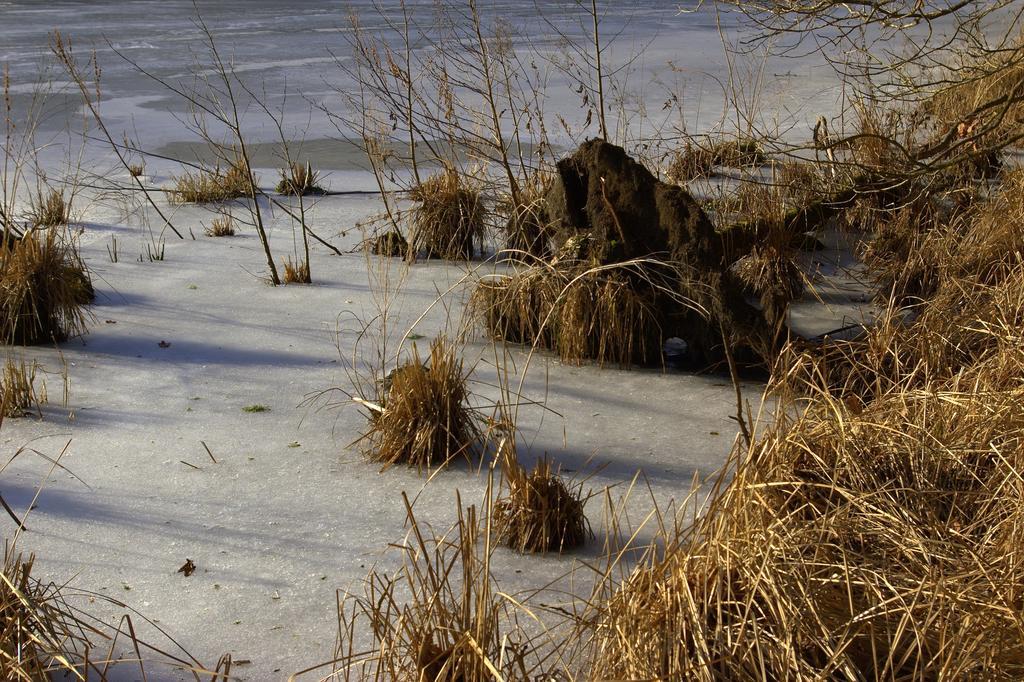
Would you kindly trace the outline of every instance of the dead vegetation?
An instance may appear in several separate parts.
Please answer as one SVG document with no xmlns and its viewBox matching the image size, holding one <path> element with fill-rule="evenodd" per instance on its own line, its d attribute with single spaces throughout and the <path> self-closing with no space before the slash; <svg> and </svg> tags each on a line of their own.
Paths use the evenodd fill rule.
<svg viewBox="0 0 1024 682">
<path fill-rule="evenodd" d="M 482 251 L 486 228 L 487 211 L 479 188 L 473 185 L 467 177 L 452 168 L 448 168 L 440 173 L 425 180 L 410 190 L 409 196 L 416 204 L 411 213 L 410 251 L 415 256 L 453 260 L 470 260 L 478 249 Z"/>
<path fill-rule="evenodd" d="M 279 194 L 296 196 L 322 195 L 326 192 L 320 185 L 320 175 L 318 171 L 314 170 L 309 162 L 303 164 L 296 162 L 292 162 L 287 170 L 280 171 L 281 178 L 274 190 Z"/>
<path fill-rule="evenodd" d="M 511 449 L 506 449 L 501 458 L 502 477 L 505 489 L 494 503 L 492 524 L 497 541 L 522 553 L 563 552 L 582 545 L 593 535 L 584 512 L 584 502 L 580 486 L 568 482 L 552 469 L 551 462 L 546 458 L 538 460 L 533 469 L 529 471 L 519 463 Z"/>
<path fill-rule="evenodd" d="M 416 467 L 420 472 L 446 466 L 458 458 L 472 463 L 480 446 L 481 434 L 477 417 L 468 404 L 468 376 L 453 344 L 442 336 L 431 342 L 429 356 L 422 360 L 414 344 L 410 360 L 393 370 L 379 383 L 377 401 L 357 400 L 368 412 L 368 430 L 360 440 L 368 443 L 365 452 L 370 459 L 381 463 L 384 468 L 399 464 Z"/>
<path fill-rule="evenodd" d="M 671 156 L 665 172 L 671 182 L 682 185 L 699 178 L 714 176 L 720 167 L 742 168 L 762 165 L 769 161 L 763 147 L 756 139 L 745 137 L 730 138 L 726 137 L 708 138 L 700 142 L 688 136 L 684 141 L 681 149 Z"/>
<path fill-rule="evenodd" d="M 283 266 L 284 274 L 283 280 L 285 284 L 307 284 L 312 283 L 309 265 L 307 261 L 299 260 L 292 261 L 290 258 L 286 258 Z"/>
<path fill-rule="evenodd" d="M 565 362 L 580 363 L 586 360 L 623 367 L 660 363 L 664 320 L 658 301 L 658 280 L 665 278 L 657 266 L 638 265 L 604 269 L 570 262 L 524 268 L 514 274 L 481 280 L 473 294 L 471 305 L 483 327 L 492 338 L 518 343 L 536 344 L 540 348 L 553 351 Z"/>
<path fill-rule="evenodd" d="M 139 178 L 143 176 L 145 172 L 145 168 L 144 164 L 140 163 L 136 163 L 134 164 L 129 164 L 127 168 L 130 175 L 134 178 Z"/>
<path fill-rule="evenodd" d="M 66 585 L 42 581 L 34 575 L 34 557 L 25 558 L 10 545 L 5 548 L 4 561 L 0 578 L 0 676 L 5 680 L 32 682 L 62 678 L 105 681 L 140 674 L 145 680 L 147 668 L 152 675 L 155 669 L 222 682 L 231 679 L 232 658 L 225 654 L 214 669 L 208 669 L 171 641 L 156 644 L 139 639 L 131 616 L 126 614 L 113 626 L 90 614 L 96 601 L 105 601 L 118 608 L 127 608 L 112 599 L 92 593 L 78 593 Z"/>
<path fill-rule="evenodd" d="M 520 187 L 516 197 L 508 196 L 504 197 L 496 211 L 505 218 L 505 249 L 512 252 L 518 259 L 525 255 L 541 258 L 551 256 L 552 227 L 546 211 L 546 196 L 551 186 L 552 178 L 546 174 L 536 174 Z"/>
<path fill-rule="evenodd" d="M 71 205 L 64 193 L 55 189 L 50 189 L 44 193 L 39 193 L 31 199 L 30 203 L 28 223 L 35 228 L 47 228 L 63 226 L 68 224 L 70 220 Z"/>
<path fill-rule="evenodd" d="M 187 171 L 174 179 L 174 187 L 169 194 L 170 200 L 176 203 L 214 203 L 249 197 L 251 192 L 248 170 L 243 160 L 238 159 L 223 169 L 218 164 L 215 168 Z"/>
<path fill-rule="evenodd" d="M 53 229 L 41 234 L 30 233 L 17 241 L 0 244 L 0 330 L 6 343 L 23 345 L 61 341 L 73 336 L 85 333 L 88 314 L 85 308 L 94 298 L 93 287 L 88 273 L 78 254 L 76 245 L 69 237 Z"/>
<path fill-rule="evenodd" d="M 1024 355 L 1017 331 L 1024 322 L 1024 271 L 1020 179 L 1010 172 L 997 193 L 959 213 L 933 212 L 928 202 L 900 205 L 889 215 L 896 223 L 873 244 L 873 263 L 884 263 L 886 280 L 901 266 L 913 276 L 895 282 L 882 318 L 860 339 L 790 347 L 778 364 L 769 394 L 779 402 L 775 419 L 751 447 L 738 446 L 726 470 L 734 472 L 693 527 L 667 540 L 665 552 L 652 552 L 649 563 L 611 594 L 595 624 L 595 672 L 616 679 L 850 678 L 855 679 L 1017 679 L 1024 673 L 1024 640 L 1005 596 L 1024 593 L 1024 572 L 1012 556 L 1021 522 L 1020 494 Z M 917 316 L 907 322 L 901 305 L 912 300 Z"/>
<path fill-rule="evenodd" d="M 401 553 L 402 565 L 395 572 L 372 571 L 364 583 L 364 594 L 348 595 L 339 608 L 339 645 L 331 677 L 340 680 L 405 680 L 425 682 L 491 682 L 497 679 L 520 680 L 532 679 L 558 664 L 539 655 L 517 620 L 514 605 L 496 586 L 490 570 L 493 549 L 484 525 L 473 507 L 462 509 L 460 500 L 457 523 L 448 532 L 437 536 L 416 520 L 403 492 L 411 531 L 405 542 L 395 548 Z"/>
<path fill-rule="evenodd" d="M 402 234 L 392 229 L 369 240 L 369 247 L 372 254 L 390 257 L 399 257 L 406 258 L 410 257 L 409 248 L 409 243 Z"/>
<path fill-rule="evenodd" d="M 212 237 L 224 237 L 235 236 L 236 232 L 234 219 L 229 215 L 222 215 L 212 220 L 210 226 L 205 229 L 205 235 Z"/>
<path fill-rule="evenodd" d="M 19 362 L 15 360 L 13 356 L 8 356 L 3 366 L 2 375 L 0 375 L 0 412 L 5 417 L 20 417 L 32 412 L 40 413 L 41 406 L 47 402 L 45 386 L 37 394 L 36 387 L 36 373 L 40 366 L 35 362 L 27 363 L 23 360 Z"/>
</svg>

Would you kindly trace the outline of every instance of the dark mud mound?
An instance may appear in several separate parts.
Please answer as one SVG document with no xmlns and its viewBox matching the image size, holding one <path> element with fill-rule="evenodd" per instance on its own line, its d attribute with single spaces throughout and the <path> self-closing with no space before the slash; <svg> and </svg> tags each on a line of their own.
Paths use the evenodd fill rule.
<svg viewBox="0 0 1024 682">
<path fill-rule="evenodd" d="M 747 301 L 743 287 L 730 266 L 753 248 L 753 239 L 744 231 L 719 232 L 690 194 L 680 187 L 659 181 L 648 169 L 628 156 L 623 149 L 600 140 L 590 140 L 557 164 L 557 176 L 546 196 L 545 212 L 552 229 L 552 251 L 556 254 L 548 268 L 599 269 L 598 277 L 610 277 L 612 271 L 620 282 L 625 281 L 646 300 L 644 323 L 651 328 L 635 337 L 666 339 L 676 337 L 686 342 L 686 361 L 697 366 L 722 361 L 727 343 L 745 363 L 771 363 L 775 353 L 780 327 Z M 632 361 L 651 364 L 650 342 L 638 345 L 644 351 Z M 498 326 L 487 324 L 493 335 L 505 338 Z M 584 333 L 602 334 L 601 329 L 591 328 Z M 560 343 L 542 344 L 558 351 Z M 580 349 L 593 348 L 592 344 L 575 345 Z M 579 361 L 583 357 L 562 358 Z"/>
</svg>

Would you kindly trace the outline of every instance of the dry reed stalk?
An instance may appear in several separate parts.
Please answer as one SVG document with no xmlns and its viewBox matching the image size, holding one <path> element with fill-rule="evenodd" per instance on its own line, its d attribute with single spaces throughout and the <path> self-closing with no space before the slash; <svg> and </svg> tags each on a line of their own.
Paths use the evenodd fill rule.
<svg viewBox="0 0 1024 682">
<path fill-rule="evenodd" d="M 707 511 L 690 529 L 664 537 L 665 551 L 651 553 L 645 565 L 609 594 L 592 626 L 595 675 L 616 679 L 850 679 L 854 680 L 1019 679 L 1024 673 L 1024 641 L 1015 602 L 1024 597 L 1024 567 L 1015 556 L 1024 523 L 1024 352 L 1019 330 L 1024 326 L 1024 268 L 1021 194 L 1012 179 L 988 201 L 974 206 L 954 227 L 939 223 L 926 235 L 935 250 L 935 289 L 919 303 L 919 316 L 907 325 L 895 298 L 862 339 L 791 349 L 777 365 L 768 395 L 775 402 L 774 417 L 751 447 L 737 446 Z"/>
<path fill-rule="evenodd" d="M 768 159 L 761 144 L 756 140 L 749 138 L 724 138 L 708 139 L 702 144 L 690 137 L 685 140 L 682 148 L 672 156 L 665 173 L 672 182 L 682 185 L 697 179 L 714 176 L 716 167 L 733 167 L 738 168 L 763 165 Z"/>
<path fill-rule="evenodd" d="M 79 256 L 73 241 L 53 230 L 49 230 L 40 235 L 32 233 L 13 243 L 0 244 L 0 326 L 5 342 L 17 344 L 49 343 L 84 333 L 88 316 L 84 308 L 94 297 L 92 285 L 87 271 Z"/>
<path fill-rule="evenodd" d="M 453 344 L 441 336 L 431 343 L 429 356 L 424 363 L 414 345 L 412 359 L 389 374 L 380 385 L 377 402 L 359 401 L 369 412 L 369 430 L 359 439 L 368 441 L 367 456 L 387 468 L 396 464 L 406 464 L 424 472 L 445 466 L 458 457 L 471 463 L 480 444 L 481 434 L 476 416 L 467 403 L 469 395 L 467 374 Z"/>
<path fill-rule="evenodd" d="M 531 180 L 520 187 L 516 197 L 508 196 L 499 203 L 498 212 L 507 217 L 505 225 L 505 248 L 510 251 L 539 258 L 551 256 L 551 247 L 550 242 L 553 231 L 548 219 L 545 207 L 546 198 L 553 179 L 548 175 L 536 174 Z"/>
<path fill-rule="evenodd" d="M 332 678 L 342 680 L 401 680 L 411 682 L 492 682 L 496 680 L 526 680 L 542 674 L 528 634 L 518 625 L 512 600 L 501 594 L 490 571 L 492 546 L 474 508 L 461 509 L 455 526 L 442 536 L 435 536 L 417 521 L 403 492 L 411 532 L 399 549 L 402 555 L 402 566 L 390 576 L 374 571 L 366 578 L 364 595 L 348 595 L 339 607 L 339 642 Z"/>
<path fill-rule="evenodd" d="M 476 252 L 476 243 L 482 251 L 486 228 L 487 212 L 479 189 L 473 185 L 456 170 L 449 168 L 439 174 L 429 178 L 410 190 L 409 197 L 418 204 L 412 209 L 411 252 L 414 256 L 421 255 L 428 258 L 440 258 L 450 260 L 470 260 Z"/>
</svg>

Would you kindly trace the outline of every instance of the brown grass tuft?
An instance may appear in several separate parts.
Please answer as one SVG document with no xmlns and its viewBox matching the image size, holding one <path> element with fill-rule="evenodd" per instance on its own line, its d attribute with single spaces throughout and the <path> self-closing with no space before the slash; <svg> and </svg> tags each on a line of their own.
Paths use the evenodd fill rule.
<svg viewBox="0 0 1024 682">
<path fill-rule="evenodd" d="M 499 205 L 498 212 L 507 217 L 505 224 L 505 249 L 543 259 L 551 255 L 551 244 L 552 228 L 545 209 L 546 197 L 552 181 L 551 177 L 539 174 L 520 189 L 518 202 L 508 195 Z"/>
<path fill-rule="evenodd" d="M 223 170 L 218 166 L 213 169 L 185 172 L 174 180 L 174 188 L 170 193 L 170 200 L 177 203 L 204 203 L 221 202 L 250 196 L 249 176 L 243 160 L 239 159 Z"/>
<path fill-rule="evenodd" d="M 292 263 L 291 259 L 286 259 L 283 266 L 284 272 L 284 276 L 283 280 L 285 284 L 307 284 L 311 283 L 311 275 L 309 265 L 306 261 L 298 260 Z"/>
<path fill-rule="evenodd" d="M 84 333 L 87 317 L 84 306 L 93 300 L 94 294 L 90 278 L 73 242 L 53 230 L 41 235 L 31 233 L 12 244 L 0 244 L 0 330 L 6 343 L 19 344 L 47 343 L 64 340 L 71 336 Z"/>
<path fill-rule="evenodd" d="M 500 592 L 490 571 L 491 547 L 474 507 L 459 510 L 458 520 L 453 528 L 439 537 L 432 534 L 415 519 L 407 498 L 402 492 L 411 528 L 408 540 L 395 548 L 402 553 L 402 566 L 391 574 L 374 571 L 365 579 L 365 594 L 348 596 L 339 608 L 339 642 L 332 678 L 343 680 L 399 680 L 411 682 L 492 682 L 499 679 L 510 680 L 546 679 L 543 673 L 558 664 L 542 659 L 526 631 L 518 624 L 512 601 Z"/>
<path fill-rule="evenodd" d="M 325 190 L 319 185 L 320 177 L 319 172 L 313 169 L 308 161 L 305 165 L 294 161 L 287 170 L 280 171 L 281 178 L 275 189 L 278 194 L 300 196 L 325 194 Z"/>
<path fill-rule="evenodd" d="M 468 377 L 452 343 L 441 336 L 431 343 L 429 356 L 426 362 L 422 361 L 414 344 L 412 359 L 389 374 L 380 385 L 377 402 L 360 401 L 369 411 L 369 431 L 362 437 L 370 443 L 366 454 L 373 460 L 381 462 L 385 468 L 398 464 L 413 466 L 422 471 L 444 466 L 458 457 L 472 462 L 481 438 L 477 418 L 467 404 L 469 393 L 467 385 Z"/>
<path fill-rule="evenodd" d="M 409 246 L 408 242 L 402 234 L 396 231 L 392 230 L 379 235 L 373 238 L 369 242 L 371 253 L 389 257 L 408 257 L 409 253 Z"/>
<path fill-rule="evenodd" d="M 70 203 L 65 197 L 63 193 L 51 188 L 45 195 L 40 194 L 30 200 L 30 209 L 29 222 L 33 227 L 44 228 L 63 226 L 69 224 L 71 207 Z"/>
<path fill-rule="evenodd" d="M 498 541 L 522 553 L 529 553 L 554 551 L 561 552 L 583 545 L 592 534 L 584 509 L 579 486 L 572 487 L 560 476 L 552 471 L 550 461 L 546 459 L 539 460 L 532 471 L 527 471 L 516 459 L 511 449 L 506 449 L 502 459 L 502 475 L 508 491 L 493 504 L 493 527 Z"/>
<path fill-rule="evenodd" d="M 141 163 L 136 164 L 132 164 L 128 165 L 128 170 L 130 175 L 137 178 L 143 176 L 145 172 L 145 166 Z"/>
<path fill-rule="evenodd" d="M 212 220 L 211 225 L 205 229 L 205 235 L 213 237 L 218 237 L 235 236 L 236 232 L 234 220 L 230 215 L 220 216 Z"/>
<path fill-rule="evenodd" d="M 701 145 L 693 138 L 686 138 L 682 148 L 672 156 L 666 169 L 666 174 L 671 182 L 683 184 L 702 177 L 711 177 L 715 175 L 717 167 L 730 167 L 739 168 L 763 165 L 768 159 L 761 144 L 757 140 L 742 137 L 736 138 L 707 139 Z"/>
<path fill-rule="evenodd" d="M 412 255 L 451 260 L 464 260 L 472 258 L 476 251 L 476 244 L 482 250 L 486 229 L 487 212 L 480 191 L 457 171 L 453 169 L 447 169 L 410 190 L 410 198 L 418 204 L 412 209 L 411 249 Z"/>
<path fill-rule="evenodd" d="M 473 294 L 472 305 L 485 330 L 493 338 L 515 343 L 537 343 L 538 347 L 556 352 L 563 361 L 576 363 L 594 359 L 599 365 L 612 364 L 627 367 L 637 364 L 656 364 L 660 362 L 663 338 L 662 320 L 655 287 L 623 269 L 594 270 L 578 264 L 550 265 L 545 264 L 520 270 L 512 275 L 481 280 Z"/>
<path fill-rule="evenodd" d="M 39 413 L 40 407 L 47 402 L 45 389 L 38 394 L 35 389 L 36 372 L 39 367 L 37 363 L 15 362 L 14 358 L 9 356 L 4 364 L 0 380 L 0 412 L 5 417 L 21 417 L 33 411 Z"/>
</svg>

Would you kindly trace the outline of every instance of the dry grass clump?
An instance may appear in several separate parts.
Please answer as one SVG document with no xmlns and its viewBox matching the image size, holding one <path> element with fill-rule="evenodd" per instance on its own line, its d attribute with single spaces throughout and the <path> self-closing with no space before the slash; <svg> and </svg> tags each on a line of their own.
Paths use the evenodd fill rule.
<svg viewBox="0 0 1024 682">
<path fill-rule="evenodd" d="M 220 237 L 235 236 L 236 232 L 234 220 L 231 216 L 220 216 L 212 220 L 211 225 L 205 229 L 205 235 L 213 237 Z"/>
<path fill-rule="evenodd" d="M 170 199 L 177 203 L 204 203 L 221 202 L 250 196 L 250 184 L 249 175 L 244 160 L 239 159 L 222 170 L 219 165 L 214 168 L 183 173 L 174 180 L 174 189 L 170 191 Z"/>
<path fill-rule="evenodd" d="M 39 367 L 37 363 L 16 362 L 13 357 L 9 356 L 4 364 L 0 378 L 0 413 L 5 417 L 18 417 L 23 416 L 32 411 L 39 413 L 40 408 L 47 400 L 45 388 L 38 394 L 35 387 L 36 372 Z"/>
<path fill-rule="evenodd" d="M 281 178 L 275 189 L 278 194 L 299 196 L 314 195 L 322 195 L 327 192 L 319 185 L 320 177 L 319 172 L 314 170 L 309 162 L 302 164 L 293 161 L 288 169 L 280 172 Z"/>
<path fill-rule="evenodd" d="M 230 679 L 231 657 L 224 656 L 215 669 L 209 670 L 186 652 L 173 653 L 177 647 L 173 641 L 157 645 L 138 639 L 131 615 L 125 615 L 118 625 L 112 626 L 89 613 L 90 608 L 74 605 L 72 600 L 90 604 L 106 598 L 92 593 L 76 594 L 64 584 L 45 583 L 33 576 L 34 557 L 26 559 L 9 545 L 5 550 L 0 583 L 0 679 L 29 682 L 58 679 L 99 680 L 146 677 L 149 663 L 158 663 L 158 669 L 220 682 Z M 106 600 L 117 608 L 125 606 L 113 600 Z"/>
<path fill-rule="evenodd" d="M 498 541 L 522 553 L 529 553 L 554 551 L 561 552 L 583 545 L 593 534 L 584 512 L 584 504 L 579 486 L 572 487 L 552 469 L 548 459 L 538 460 L 533 470 L 528 471 L 516 460 L 514 452 L 506 449 L 502 461 L 502 472 L 507 491 L 494 502 L 492 524 Z"/>
<path fill-rule="evenodd" d="M 802 271 L 793 258 L 793 251 L 788 243 L 769 243 L 756 245 L 751 252 L 736 263 L 735 272 L 745 288 L 759 298 L 768 320 L 778 322 L 783 319 L 791 303 L 803 293 L 806 279 Z"/>
<path fill-rule="evenodd" d="M 145 169 L 144 165 L 141 163 L 136 164 L 128 164 L 128 170 L 130 175 L 137 178 L 143 176 Z"/>
<path fill-rule="evenodd" d="M 408 540 L 396 548 L 402 553 L 401 568 L 389 575 L 374 571 L 366 578 L 364 595 L 348 595 L 339 609 L 339 644 L 331 678 L 342 680 L 398 680 L 412 682 L 492 682 L 496 680 L 545 679 L 540 671 L 554 669 L 554 661 L 543 667 L 528 634 L 518 625 L 512 601 L 499 591 L 490 570 L 491 546 L 473 507 L 461 509 L 455 526 L 438 538 L 416 521 L 406 495 L 402 492 L 411 529 Z"/>
<path fill-rule="evenodd" d="M 414 345 L 411 360 L 391 372 L 380 385 L 377 402 L 359 401 L 369 410 L 369 430 L 360 440 L 368 440 L 367 455 L 385 468 L 398 464 L 413 466 L 422 471 L 445 466 L 457 457 L 471 462 L 482 437 L 476 416 L 468 405 L 468 375 L 456 353 L 455 346 L 442 336 L 431 342 L 429 357 L 424 363 Z"/>
<path fill-rule="evenodd" d="M 62 192 L 51 188 L 45 195 L 41 193 L 30 200 L 29 217 L 29 223 L 34 227 L 43 228 L 63 226 L 68 224 L 70 220 L 71 205 Z"/>
<path fill-rule="evenodd" d="M 439 174 L 429 178 L 409 191 L 410 199 L 418 204 L 411 211 L 412 226 L 410 239 L 412 255 L 451 260 L 464 260 L 473 258 L 477 243 L 482 251 L 486 228 L 487 213 L 480 190 L 455 169 L 447 169 Z"/>
<path fill-rule="evenodd" d="M 0 243 L 0 328 L 4 342 L 19 345 L 60 341 L 85 332 L 87 315 L 83 307 L 92 301 L 94 294 L 88 273 L 73 242 L 52 229 L 43 234 L 31 233 L 13 243 Z"/>
<path fill-rule="evenodd" d="M 308 262 L 302 260 L 298 260 L 294 262 L 290 259 L 286 259 L 283 265 L 284 273 L 283 280 L 285 284 L 307 284 L 311 283 L 311 275 Z"/>
<path fill-rule="evenodd" d="M 510 251 L 517 252 L 539 258 L 545 258 L 551 255 L 551 242 L 552 231 L 545 207 L 546 197 L 552 182 L 551 176 L 539 174 L 520 188 L 518 202 L 509 196 L 502 201 L 498 208 L 499 213 L 507 216 L 505 227 L 505 248 Z"/>
<path fill-rule="evenodd" d="M 682 149 L 672 156 L 665 173 L 671 181 L 677 184 L 683 184 L 702 177 L 713 177 L 718 167 L 740 168 L 763 165 L 767 162 L 768 158 L 761 143 L 751 138 L 732 138 L 708 139 L 702 144 L 697 143 L 694 138 L 688 138 L 684 141 Z"/>
<path fill-rule="evenodd" d="M 380 255 L 390 257 L 401 257 L 406 258 L 409 254 L 409 246 L 408 242 L 402 234 L 396 231 L 392 230 L 376 236 L 369 241 L 370 251 L 375 255 Z"/>
<path fill-rule="evenodd" d="M 585 360 L 595 360 L 599 365 L 612 364 L 627 367 L 637 364 L 655 364 L 660 362 L 663 337 L 663 319 L 656 286 L 648 279 L 650 272 L 639 275 L 625 268 L 593 268 L 573 263 L 545 264 L 523 269 L 511 275 L 481 280 L 474 292 L 471 303 L 479 320 L 490 337 L 514 343 L 536 343 L 538 347 L 553 351 L 565 362 L 579 363 Z"/>
<path fill-rule="evenodd" d="M 56 585 L 45 586 L 31 576 L 34 560 L 33 556 L 25 559 L 6 550 L 0 589 L 0 677 L 6 680 L 47 680 L 61 672 L 77 674 L 76 655 L 72 654 L 75 646 L 84 640 L 84 635 L 71 609 L 63 600 Z"/>
</svg>

